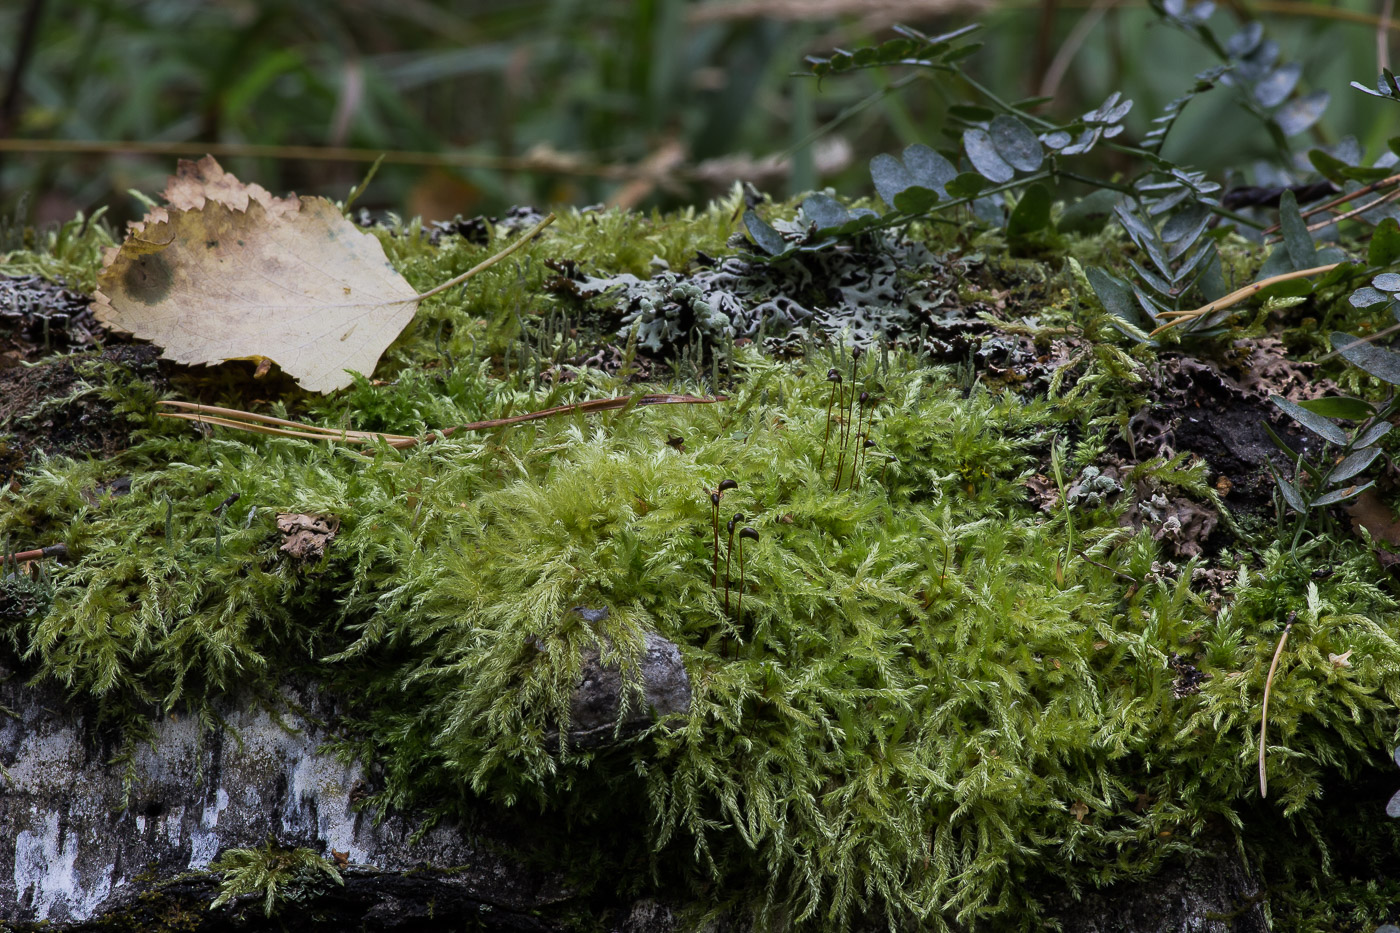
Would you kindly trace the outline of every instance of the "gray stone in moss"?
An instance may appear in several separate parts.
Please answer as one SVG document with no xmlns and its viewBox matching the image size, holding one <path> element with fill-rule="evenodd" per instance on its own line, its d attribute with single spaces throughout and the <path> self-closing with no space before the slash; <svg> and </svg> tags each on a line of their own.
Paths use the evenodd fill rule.
<svg viewBox="0 0 1400 933">
<path fill-rule="evenodd" d="M 330 886 L 312 903 L 291 905 L 271 923 L 287 929 L 351 929 L 369 931 L 517 930 L 556 933 L 578 929 L 609 929 L 627 933 L 682 933 L 704 909 L 682 898 L 610 903 L 577 895 L 546 861 L 532 867 L 510 854 L 525 826 L 497 827 L 489 817 L 469 833 L 443 822 L 419 837 L 420 821 L 414 814 L 391 814 L 380 823 L 353 805 L 371 776 L 323 751 L 335 705 L 311 685 L 287 686 L 275 711 L 253 702 L 224 702 L 217 711 L 231 731 L 205 725 L 193 716 L 167 716 L 154 723 L 153 743 L 139 748 L 130 763 L 131 795 L 123 793 L 127 773 L 92 722 L 92 711 L 73 706 L 56 690 L 28 685 L 24 677 L 0 666 L 0 705 L 14 712 L 0 721 L 0 926 L 6 930 L 137 931 L 183 928 L 215 933 L 272 929 L 255 897 L 242 898 L 218 912 L 206 908 L 218 893 L 218 879 L 201 871 L 226 847 L 262 847 L 270 833 L 284 845 L 346 853 L 345 886 Z M 1153 878 L 1059 899 L 1051 912 L 1067 933 L 1259 933 L 1267 929 L 1258 888 L 1236 856 L 1225 853 L 1165 867 Z M 654 721 L 654 716 L 685 713 L 692 691 L 676 645 L 652 633 L 640 661 L 642 705 L 632 697 L 620 721 L 626 678 L 597 651 L 586 654 L 575 704 L 575 733 L 590 725 L 600 743 Z M 749 925 L 735 916 L 708 925 L 713 932 L 745 930 Z"/>
<path fill-rule="evenodd" d="M 629 687 L 629 679 L 619 664 L 602 662 L 602 650 L 598 646 L 585 651 L 581 659 L 580 679 L 571 699 L 569 740 L 580 747 L 591 747 L 634 734 L 665 717 L 689 713 L 692 688 L 676 644 L 651 631 L 644 635 L 644 651 L 639 664 L 640 698 Z"/>
<path fill-rule="evenodd" d="M 1085 892 L 1077 901 L 1065 895 L 1051 912 L 1061 922 L 1061 933 L 1268 933 L 1264 893 L 1236 854 L 1221 850 L 1164 866 L 1155 876 L 1138 881 L 1117 883 L 1101 890 Z"/>
<path fill-rule="evenodd" d="M 577 912 L 576 896 L 558 873 L 527 866 L 515 856 L 511 833 L 438 824 L 420 836 L 421 814 L 393 813 L 381 821 L 355 806 L 373 780 L 358 764 L 342 761 L 322 748 L 331 735 L 323 723 L 335 718 L 334 704 L 311 685 L 287 685 L 274 703 L 228 700 L 213 711 L 226 728 L 184 714 L 161 717 L 152 724 L 151 743 L 138 746 L 128 762 L 112 761 L 119 749 L 93 723 L 93 710 L 73 706 L 55 689 L 28 685 L 24 676 L 0 666 L 0 705 L 14 714 L 0 718 L 0 929 L 161 929 L 155 914 L 189 914 L 202 930 L 269 928 L 258 904 L 208 912 L 206 906 L 218 893 L 217 880 L 202 871 L 227 847 L 261 848 L 271 836 L 285 847 L 305 847 L 329 859 L 338 852 L 348 863 L 345 888 L 335 888 L 315 909 L 334 912 L 340 904 L 356 921 L 345 929 L 395 929 L 391 920 L 449 904 L 484 920 L 475 929 L 561 930 L 549 917 Z M 381 922 L 360 923 L 373 909 Z M 238 921 L 246 912 L 251 928 Z"/>
</svg>

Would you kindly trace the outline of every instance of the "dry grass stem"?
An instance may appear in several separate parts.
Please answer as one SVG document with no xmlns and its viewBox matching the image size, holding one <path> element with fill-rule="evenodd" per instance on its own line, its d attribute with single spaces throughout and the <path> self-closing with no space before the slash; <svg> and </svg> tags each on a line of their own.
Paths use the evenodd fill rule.
<svg viewBox="0 0 1400 933">
<path fill-rule="evenodd" d="M 1296 612 L 1291 612 L 1278 642 L 1266 680 L 1262 704 L 1259 749 L 1259 771 L 1261 798 L 1267 798 L 1266 754 L 1267 746 L 1266 738 L 1268 706 L 1272 683 L 1289 634 L 1297 616 Z"/>
<path fill-rule="evenodd" d="M 162 400 L 158 404 L 183 410 L 159 412 L 161 417 L 180 419 L 283 437 L 338 441 L 353 444 L 369 444 L 383 442 L 396 449 L 406 449 L 432 440 L 432 436 L 416 437 L 373 432 L 364 432 L 314 426 L 244 411 L 173 400 Z M 704 397 L 669 394 L 654 394 L 641 396 L 624 396 L 565 405 L 503 418 L 471 423 L 447 428 L 441 431 L 442 436 L 450 436 L 459 431 L 487 430 L 572 413 L 588 413 L 663 404 L 710 404 L 726 400 L 726 396 Z"/>
<path fill-rule="evenodd" d="M 1150 336 L 1155 336 L 1173 327 L 1199 318 L 1235 305 L 1256 294 L 1265 288 L 1279 283 L 1326 273 L 1337 267 L 1341 263 L 1333 263 L 1327 265 L 1300 270 L 1269 277 L 1236 290 L 1217 300 L 1195 309 L 1162 312 L 1161 317 L 1171 319 L 1150 332 Z"/>
</svg>

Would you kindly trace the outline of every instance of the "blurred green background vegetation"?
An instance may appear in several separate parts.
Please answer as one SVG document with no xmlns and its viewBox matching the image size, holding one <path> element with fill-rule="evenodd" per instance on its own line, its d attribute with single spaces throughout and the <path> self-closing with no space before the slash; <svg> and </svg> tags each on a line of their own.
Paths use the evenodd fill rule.
<svg viewBox="0 0 1400 933">
<path fill-rule="evenodd" d="M 881 70 L 822 82 L 798 77 L 805 55 L 873 44 L 901 22 L 935 33 L 980 20 L 987 45 L 968 65 L 977 78 L 1012 100 L 1049 93 L 1046 114 L 1076 116 L 1118 89 L 1136 101 L 1128 135 L 1140 135 L 1159 108 L 1188 87 L 1194 73 L 1216 63 L 1191 39 L 1163 25 L 1146 5 L 1099 0 L 1035 3 L 982 0 L 554 0 L 216 0 L 13 0 L 0 6 L 0 144 L 21 149 L 0 152 L 0 209 L 11 214 L 22 199 L 29 222 L 52 222 L 110 203 L 116 220 L 141 212 L 127 189 L 157 192 L 179 156 L 213 151 L 230 171 L 274 190 L 342 197 L 380 151 L 391 154 L 362 205 L 432 219 L 501 211 L 510 204 L 598 203 L 662 207 L 701 202 L 742 179 L 778 196 L 830 185 L 845 196 L 869 194 L 868 158 L 919 140 L 952 152 L 957 142 L 943 133 L 945 109 L 962 95 L 925 75 Z M 1384 104 L 1346 88 L 1352 79 L 1371 84 L 1385 60 L 1387 3 L 1238 2 L 1222 5 L 1212 22 L 1223 36 L 1251 17 L 1261 19 L 1286 59 L 1304 66 L 1298 93 L 1325 88 L 1333 97 L 1322 123 L 1296 142 L 1300 149 L 1355 134 L 1373 158 L 1396 130 Z M 1163 154 L 1242 184 L 1256 177 L 1255 163 L 1275 153 L 1267 134 L 1223 90 L 1192 103 Z M 95 142 L 150 146 L 148 153 L 95 146 L 46 153 L 33 147 Z M 310 158 L 342 148 L 361 150 L 363 158 Z M 263 153 L 246 147 L 312 147 Z"/>
</svg>

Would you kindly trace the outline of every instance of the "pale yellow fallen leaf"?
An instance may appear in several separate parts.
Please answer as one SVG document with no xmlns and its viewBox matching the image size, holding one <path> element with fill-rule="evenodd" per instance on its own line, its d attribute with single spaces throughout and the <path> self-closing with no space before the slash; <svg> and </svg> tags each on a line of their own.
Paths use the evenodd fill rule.
<svg viewBox="0 0 1400 933">
<path fill-rule="evenodd" d="M 212 156 L 207 156 L 197 162 L 182 160 L 178 163 L 177 173 L 169 178 L 162 196 L 170 207 L 182 210 L 200 210 L 209 200 L 239 211 L 246 211 L 250 200 L 259 202 L 272 215 L 283 215 L 297 212 L 301 201 L 294 195 L 278 199 L 257 183 L 244 183 L 225 171 Z"/>
<path fill-rule="evenodd" d="M 171 206 L 153 211 L 119 249 L 109 251 L 93 310 L 101 322 L 159 345 L 165 357 L 185 364 L 212 364 L 235 359 L 271 359 L 309 391 L 328 392 L 350 385 L 348 370 L 371 374 L 382 353 L 412 319 L 419 295 L 390 265 L 379 241 L 344 218 L 336 206 L 324 198 L 275 199 L 258 186 L 245 186 L 210 159 L 184 164 L 166 189 Z"/>
<path fill-rule="evenodd" d="M 300 201 L 294 194 L 284 198 L 277 198 L 257 183 L 244 183 L 225 171 L 211 155 L 197 161 L 179 160 L 176 174 L 170 177 L 162 194 L 168 206 L 180 210 L 200 210 L 209 200 L 238 211 L 246 211 L 249 201 L 256 200 L 271 214 L 280 216 L 300 210 Z M 138 235 L 148 223 L 168 221 L 169 215 L 166 207 L 153 207 L 140 221 L 128 223 L 129 231 Z"/>
</svg>

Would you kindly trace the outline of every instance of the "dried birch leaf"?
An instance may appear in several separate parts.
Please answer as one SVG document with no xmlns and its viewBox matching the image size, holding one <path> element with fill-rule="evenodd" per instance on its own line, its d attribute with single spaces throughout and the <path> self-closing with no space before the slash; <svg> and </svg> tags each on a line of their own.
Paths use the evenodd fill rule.
<svg viewBox="0 0 1400 933">
<path fill-rule="evenodd" d="M 210 365 L 234 359 L 273 360 L 309 391 L 330 392 L 350 385 L 348 370 L 371 374 L 382 353 L 412 319 L 419 295 L 391 266 L 378 240 L 349 223 L 331 201 L 321 198 L 274 198 L 258 185 L 244 185 L 208 157 L 198 163 L 184 163 L 165 191 L 171 206 L 153 211 L 120 248 L 108 251 L 93 309 L 100 322 L 163 347 L 163 357 L 187 364 Z"/>
<path fill-rule="evenodd" d="M 259 202 L 270 215 L 283 215 L 297 212 L 301 201 L 294 195 L 284 198 L 276 198 L 266 189 L 255 183 L 243 183 L 230 173 L 225 172 L 212 156 L 207 156 L 197 162 L 182 160 L 178 163 L 177 173 L 169 178 L 163 196 L 169 207 L 181 210 L 200 210 L 209 200 L 238 211 L 246 211 L 250 200 Z"/>
</svg>

